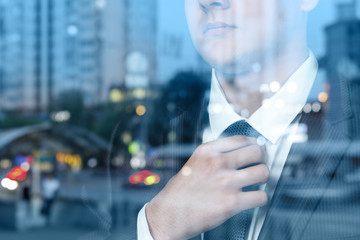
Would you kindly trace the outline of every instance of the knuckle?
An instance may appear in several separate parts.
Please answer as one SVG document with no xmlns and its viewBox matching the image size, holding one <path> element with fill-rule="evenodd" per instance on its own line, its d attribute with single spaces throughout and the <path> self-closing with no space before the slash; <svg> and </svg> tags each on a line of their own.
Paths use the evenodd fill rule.
<svg viewBox="0 0 360 240">
<path fill-rule="evenodd" d="M 225 196 L 223 201 L 227 209 L 231 212 L 233 211 L 233 209 L 237 204 L 237 195 L 234 193 L 228 193 L 230 194 L 226 194 L 226 196 Z"/>
<path fill-rule="evenodd" d="M 246 136 L 242 135 L 236 135 L 232 137 L 235 139 L 233 140 L 239 143 L 246 144 L 248 142 L 248 138 Z"/>
<path fill-rule="evenodd" d="M 223 162 L 224 166 L 230 169 L 232 169 L 236 168 L 237 164 L 237 162 L 240 162 L 240 160 L 234 159 L 224 159 Z"/>
<path fill-rule="evenodd" d="M 263 164 L 260 164 L 259 167 L 260 167 L 261 175 L 265 181 L 269 180 L 270 176 L 270 171 L 267 165 Z"/>
<path fill-rule="evenodd" d="M 240 175 L 241 179 L 243 179 L 244 180 L 249 178 L 250 176 L 251 178 L 251 175 L 248 170 L 247 168 L 240 170 Z"/>
<path fill-rule="evenodd" d="M 260 159 L 258 160 L 262 159 L 263 153 L 261 147 L 257 145 L 254 145 L 254 157 L 255 155 L 256 159 Z"/>
<path fill-rule="evenodd" d="M 221 177 L 223 178 L 219 179 L 218 184 L 219 182 L 219 187 L 222 189 L 228 187 L 230 183 L 229 179 L 225 177 Z"/>
<path fill-rule="evenodd" d="M 202 159 L 202 155 L 203 157 L 205 150 L 204 152 L 204 148 L 202 145 L 197 148 L 196 149 L 193 154 L 194 158 L 198 159 Z"/>
<path fill-rule="evenodd" d="M 207 167 L 208 171 L 213 172 L 219 168 L 221 164 L 221 160 L 215 157 L 211 156 L 207 159 Z"/>
<path fill-rule="evenodd" d="M 209 146 L 210 145 L 206 143 L 201 145 L 195 150 L 197 151 L 195 151 L 197 155 L 201 155 L 208 156 L 210 155 L 212 151 L 211 152 L 211 147 Z"/>
</svg>

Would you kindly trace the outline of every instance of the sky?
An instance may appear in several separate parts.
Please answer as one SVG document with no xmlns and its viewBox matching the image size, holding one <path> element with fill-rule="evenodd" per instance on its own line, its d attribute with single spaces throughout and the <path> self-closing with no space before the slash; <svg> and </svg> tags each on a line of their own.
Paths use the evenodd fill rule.
<svg viewBox="0 0 360 240">
<path fill-rule="evenodd" d="M 325 53 L 325 44 L 324 31 L 324 27 L 336 21 L 337 19 L 337 14 L 336 7 L 338 3 L 351 2 L 353 0 L 319 0 L 319 4 L 309 15 L 308 33 L 309 37 L 308 40 L 310 49 L 314 52 L 317 57 L 322 57 Z M 360 5 L 358 2 L 356 12 L 358 18 L 360 14 Z M 354 1 L 360 1 L 356 0 Z"/>
<path fill-rule="evenodd" d="M 184 56 L 173 61 L 169 58 L 163 58 L 158 65 L 168 70 L 166 71 L 162 70 L 163 76 L 160 76 L 160 79 L 168 79 L 174 71 L 175 73 L 177 68 L 186 68 L 186 66 L 196 66 L 196 62 L 194 62 L 194 53 L 195 51 L 193 47 L 188 32 L 184 12 L 183 0 L 159 0 L 159 7 L 158 11 L 159 20 L 158 25 L 160 32 L 158 42 L 160 46 L 164 46 L 164 35 L 169 33 L 183 37 L 182 46 Z M 319 4 L 313 11 L 309 13 L 308 21 L 308 43 L 310 48 L 318 59 L 324 56 L 325 52 L 325 43 L 324 28 L 329 25 L 335 22 L 337 18 L 336 5 L 342 2 L 348 2 L 353 0 L 319 0 Z M 311 98 L 316 99 L 317 94 L 322 90 L 324 81 L 326 80 L 326 76 L 324 72 L 319 72 L 317 82 L 313 92 L 311 94 Z M 359 16 L 360 9 L 360 4 L 357 5 L 357 15 Z"/>
<path fill-rule="evenodd" d="M 350 0 L 319 0 L 319 4 L 309 15 L 308 34 L 309 32 L 309 45 L 313 50 L 316 56 L 319 57 L 324 54 L 324 32 L 323 28 L 328 25 L 332 23 L 336 20 L 336 4 L 339 3 L 352 1 Z M 178 32 L 176 33 L 187 35 L 187 31 L 186 22 L 184 14 L 183 0 L 159 0 L 159 9 L 161 18 L 159 21 L 160 29 L 163 29 Z M 359 14 L 360 10 L 360 3 L 357 7 Z M 177 28 L 174 31 L 174 26 Z"/>
<path fill-rule="evenodd" d="M 329 25 L 337 21 L 337 10 L 336 6 L 339 3 L 349 2 L 353 0 L 320 0 L 318 5 L 309 15 L 308 22 L 308 40 L 309 48 L 313 51 L 315 55 L 318 59 L 322 57 L 326 54 L 325 49 L 326 48 L 325 41 L 325 32 L 324 28 Z M 310 95 L 310 99 L 315 100 L 319 92 L 324 91 L 323 86 L 326 81 L 326 74 L 324 70 L 320 70 L 317 75 L 317 79 L 314 84 L 314 86 Z M 360 4 L 357 4 L 356 14 L 359 18 Z"/>
<path fill-rule="evenodd" d="M 308 38 L 309 46 L 317 57 L 322 57 L 325 53 L 325 48 L 324 27 L 336 21 L 336 4 L 341 1 L 337 0 L 320 0 L 318 5 L 313 11 L 309 13 Z"/>
</svg>

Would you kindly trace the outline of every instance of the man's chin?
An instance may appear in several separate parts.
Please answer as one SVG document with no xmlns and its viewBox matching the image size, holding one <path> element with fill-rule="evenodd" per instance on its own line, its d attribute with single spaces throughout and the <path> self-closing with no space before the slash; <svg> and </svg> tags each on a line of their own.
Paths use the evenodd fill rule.
<svg viewBox="0 0 360 240">
<path fill-rule="evenodd" d="M 232 62 L 234 61 L 233 53 L 229 52 L 229 51 L 224 49 L 224 50 L 209 49 L 209 50 L 205 51 L 208 53 L 202 54 L 202 55 L 204 59 L 209 65 L 214 66 L 222 66 L 227 65 Z"/>
<path fill-rule="evenodd" d="M 211 66 L 218 72 L 229 77 L 245 75 L 250 72 L 253 72 L 253 70 L 250 63 L 233 62 L 229 61 L 230 62 L 221 62 L 217 61 L 219 62 L 214 62 Z"/>
<path fill-rule="evenodd" d="M 255 72 L 260 70 L 261 68 L 261 62 L 259 58 L 257 58 L 253 55 L 249 55 L 245 54 L 241 57 L 236 57 L 232 55 L 231 56 L 229 55 L 227 56 L 224 54 L 219 57 L 214 54 L 212 55 L 204 56 L 204 60 L 212 67 L 217 70 L 217 71 L 227 75 L 242 75 L 246 74 L 250 72 Z"/>
</svg>

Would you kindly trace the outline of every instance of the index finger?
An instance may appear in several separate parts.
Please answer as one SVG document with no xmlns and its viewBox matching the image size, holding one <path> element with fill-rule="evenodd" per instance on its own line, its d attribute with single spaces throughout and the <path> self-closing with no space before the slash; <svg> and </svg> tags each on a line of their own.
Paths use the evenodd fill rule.
<svg viewBox="0 0 360 240">
<path fill-rule="evenodd" d="M 242 135 L 237 135 L 229 137 L 228 137 L 215 140 L 211 142 L 207 143 L 211 149 L 212 149 L 218 152 L 224 153 L 240 149 L 247 146 L 256 144 L 256 139 L 251 137 L 247 137 Z"/>
</svg>

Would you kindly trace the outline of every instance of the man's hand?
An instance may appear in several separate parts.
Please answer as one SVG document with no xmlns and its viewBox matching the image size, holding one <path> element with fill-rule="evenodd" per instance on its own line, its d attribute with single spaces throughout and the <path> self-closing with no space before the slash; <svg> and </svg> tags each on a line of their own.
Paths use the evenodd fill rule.
<svg viewBox="0 0 360 240">
<path fill-rule="evenodd" d="M 146 207 L 146 214 L 151 234 L 155 240 L 168 240 L 187 239 L 206 231 L 216 227 L 231 217 L 246 209 L 262 206 L 267 203 L 267 194 L 263 191 L 255 191 L 243 192 L 242 188 L 248 186 L 263 183 L 268 180 L 270 173 L 268 167 L 264 164 L 264 157 L 260 147 L 254 143 L 250 143 L 251 139 L 243 136 L 234 136 L 203 144 L 198 147 L 180 172 L 171 179 L 165 187 Z M 259 164 L 254 166 L 245 167 L 252 164 Z"/>
</svg>

